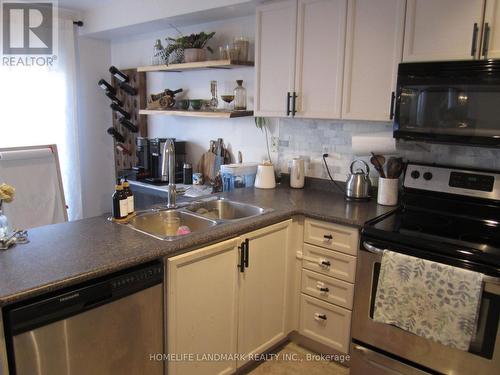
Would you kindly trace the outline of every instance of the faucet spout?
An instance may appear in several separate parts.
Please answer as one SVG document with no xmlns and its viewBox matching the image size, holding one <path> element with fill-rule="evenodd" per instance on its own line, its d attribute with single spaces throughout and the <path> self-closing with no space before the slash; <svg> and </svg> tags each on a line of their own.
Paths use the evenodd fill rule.
<svg viewBox="0 0 500 375">
<path fill-rule="evenodd" d="M 167 139 L 162 150 L 162 157 L 161 180 L 166 182 L 168 177 L 167 203 L 167 208 L 169 209 L 176 208 L 176 195 L 175 172 L 175 147 L 173 139 Z"/>
</svg>

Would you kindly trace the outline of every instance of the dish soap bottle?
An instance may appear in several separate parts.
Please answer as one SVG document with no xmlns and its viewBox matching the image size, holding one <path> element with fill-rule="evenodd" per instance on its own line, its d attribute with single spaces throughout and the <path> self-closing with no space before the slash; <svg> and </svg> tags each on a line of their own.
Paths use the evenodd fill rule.
<svg viewBox="0 0 500 375">
<path fill-rule="evenodd" d="M 123 183 L 123 190 L 127 198 L 128 211 L 128 215 L 130 215 L 134 213 L 134 196 L 132 191 L 130 187 L 130 183 L 128 181 L 126 177 L 125 176 Z"/>
<path fill-rule="evenodd" d="M 247 107 L 246 102 L 246 89 L 242 86 L 243 80 L 237 80 L 237 86 L 234 90 L 234 109 L 237 110 L 246 110 Z"/>
<path fill-rule="evenodd" d="M 112 212 L 113 218 L 118 220 L 126 218 L 128 214 L 128 202 L 127 197 L 123 189 L 119 178 L 115 187 L 115 191 L 112 197 L 113 203 Z"/>
</svg>

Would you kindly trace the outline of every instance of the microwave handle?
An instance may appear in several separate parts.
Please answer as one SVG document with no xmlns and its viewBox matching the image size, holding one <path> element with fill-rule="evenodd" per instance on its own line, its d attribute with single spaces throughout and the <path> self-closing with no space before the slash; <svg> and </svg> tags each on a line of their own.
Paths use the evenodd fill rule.
<svg viewBox="0 0 500 375">
<path fill-rule="evenodd" d="M 472 42 L 471 49 L 471 56 L 474 58 L 477 50 L 477 43 L 478 31 L 479 31 L 477 23 L 474 23 L 473 28 Z"/>
<path fill-rule="evenodd" d="M 390 120 L 393 120 L 394 116 L 394 112 L 395 98 L 395 93 L 394 90 L 391 94 L 390 115 Z"/>
</svg>

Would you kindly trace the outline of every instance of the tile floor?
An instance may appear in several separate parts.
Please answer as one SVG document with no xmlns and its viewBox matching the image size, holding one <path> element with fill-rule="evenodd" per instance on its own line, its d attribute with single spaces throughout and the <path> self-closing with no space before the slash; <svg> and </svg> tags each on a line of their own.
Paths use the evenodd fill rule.
<svg viewBox="0 0 500 375">
<path fill-rule="evenodd" d="M 311 375 L 321 375 L 325 374 L 332 375 L 349 375 L 349 369 L 333 362 L 317 360 L 308 360 L 308 355 L 313 355 L 315 354 L 293 343 L 289 343 L 277 353 L 279 358 L 260 363 L 261 364 L 249 373 L 249 375 L 300 375 L 304 374 Z M 293 360 L 286 360 L 286 355 Z"/>
</svg>

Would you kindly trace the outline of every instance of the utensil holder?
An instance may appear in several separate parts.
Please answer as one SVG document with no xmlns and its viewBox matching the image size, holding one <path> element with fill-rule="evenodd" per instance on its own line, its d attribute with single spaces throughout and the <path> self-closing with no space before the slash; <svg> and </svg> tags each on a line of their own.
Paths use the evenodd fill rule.
<svg viewBox="0 0 500 375">
<path fill-rule="evenodd" d="M 381 205 L 389 206 L 393 206 L 397 205 L 398 201 L 399 183 L 399 179 L 392 179 L 384 178 L 380 177 L 378 181 L 378 190 L 377 203 Z"/>
</svg>

